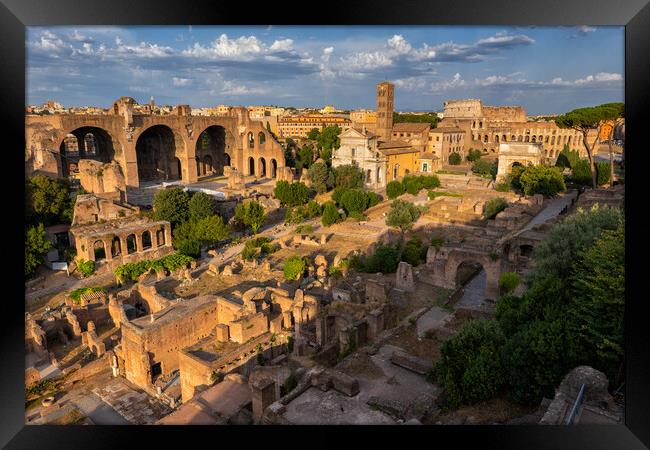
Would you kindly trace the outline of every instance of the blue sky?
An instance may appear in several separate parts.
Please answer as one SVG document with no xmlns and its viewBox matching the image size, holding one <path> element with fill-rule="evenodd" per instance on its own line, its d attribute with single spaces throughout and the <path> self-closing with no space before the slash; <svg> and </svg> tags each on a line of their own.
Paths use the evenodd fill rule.
<svg viewBox="0 0 650 450">
<path fill-rule="evenodd" d="M 193 106 L 272 104 L 298 107 L 332 105 L 343 109 L 374 108 L 374 84 L 387 79 L 396 84 L 395 110 L 442 111 L 444 100 L 479 97 L 488 105 L 522 105 L 530 115 L 562 112 L 578 107 L 624 100 L 624 27 L 551 27 L 353 26 L 337 27 L 257 26 L 253 27 L 211 26 L 79 27 L 29 27 L 27 34 L 27 104 L 40 104 L 47 100 L 55 100 L 66 106 L 94 105 L 108 108 L 120 96 L 130 96 L 145 104 L 153 94 L 158 104 L 189 104 Z"/>
</svg>

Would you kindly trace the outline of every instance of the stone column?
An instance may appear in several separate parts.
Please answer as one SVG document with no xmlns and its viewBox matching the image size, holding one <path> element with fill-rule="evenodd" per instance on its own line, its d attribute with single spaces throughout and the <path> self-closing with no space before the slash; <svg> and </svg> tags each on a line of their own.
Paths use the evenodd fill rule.
<svg viewBox="0 0 650 450">
<path fill-rule="evenodd" d="M 120 236 L 120 254 L 123 256 L 128 255 L 129 253 L 126 243 L 126 239 L 124 236 Z"/>
<path fill-rule="evenodd" d="M 155 228 L 149 230 L 151 238 L 151 247 L 152 249 L 156 249 L 160 246 L 158 245 L 157 232 L 157 228 Z"/>
<path fill-rule="evenodd" d="M 165 231 L 165 245 L 167 246 L 171 246 L 172 244 L 172 237 L 171 228 L 169 224 L 165 224 L 167 225 L 164 225 Z"/>
<path fill-rule="evenodd" d="M 284 311 L 282 312 L 283 320 L 283 325 L 285 329 L 290 329 L 291 327 L 291 319 L 292 315 L 290 311 Z"/>
<path fill-rule="evenodd" d="M 135 233 L 136 247 L 136 251 L 139 253 L 143 251 L 142 238 L 142 234 L 140 233 Z"/>
<path fill-rule="evenodd" d="M 264 378 L 257 381 L 252 384 L 252 395 L 253 417 L 255 423 L 260 423 L 264 410 L 270 405 L 276 401 L 276 397 L 275 382 L 270 379 Z"/>
<path fill-rule="evenodd" d="M 105 250 L 106 258 L 107 261 L 112 261 L 113 258 L 112 253 L 112 240 L 103 240 Z"/>
</svg>

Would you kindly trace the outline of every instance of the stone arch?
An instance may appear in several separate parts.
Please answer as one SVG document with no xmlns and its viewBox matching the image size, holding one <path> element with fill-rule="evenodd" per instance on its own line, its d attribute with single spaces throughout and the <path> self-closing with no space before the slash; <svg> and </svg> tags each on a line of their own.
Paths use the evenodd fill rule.
<svg viewBox="0 0 650 450">
<path fill-rule="evenodd" d="M 223 167 L 230 165 L 230 157 L 226 152 L 226 129 L 220 125 L 210 125 L 203 130 L 200 134 L 195 146 L 196 155 L 201 166 L 201 170 L 198 171 L 200 176 L 204 176 L 213 173 L 218 176 L 224 175 Z"/>
<path fill-rule="evenodd" d="M 502 142 L 506 142 L 507 141 L 507 137 L 506 134 L 503 134 L 502 137 Z"/>
<path fill-rule="evenodd" d="M 277 176 L 277 163 L 276 159 L 271 159 L 271 176 L 272 178 L 276 178 Z"/>
<path fill-rule="evenodd" d="M 253 147 L 254 149 L 255 145 L 254 134 L 251 132 L 249 132 L 247 136 L 248 137 L 247 142 L 248 140 L 248 147 L 252 149 Z"/>
<path fill-rule="evenodd" d="M 376 182 L 377 184 L 381 184 L 381 169 L 378 167 L 376 170 Z"/>
<path fill-rule="evenodd" d="M 519 253 L 521 257 L 528 258 L 532 257 L 534 247 L 531 245 L 525 244 L 523 244 L 519 246 Z"/>
<path fill-rule="evenodd" d="M 537 142 L 537 138 L 534 134 L 531 139 L 532 144 L 533 143 Z"/>
<path fill-rule="evenodd" d="M 258 141 L 260 145 L 261 145 L 265 144 L 266 140 L 266 136 L 264 132 L 259 132 L 258 135 Z"/>
<path fill-rule="evenodd" d="M 79 159 L 90 159 L 106 163 L 114 160 L 116 156 L 122 153 L 119 141 L 113 138 L 109 132 L 102 128 L 94 126 L 83 126 L 74 129 L 64 134 L 59 145 L 59 156 L 61 163 L 61 176 L 66 177 L 71 176 L 71 166 L 76 170 Z"/>
<path fill-rule="evenodd" d="M 258 160 L 258 176 L 263 177 L 267 176 L 266 175 L 266 162 L 265 158 L 261 157 Z"/>
<path fill-rule="evenodd" d="M 100 261 L 106 259 L 106 251 L 104 242 L 102 240 L 98 240 L 94 242 L 93 246 L 94 260 L 96 261 Z"/>
<path fill-rule="evenodd" d="M 138 136 L 135 146 L 139 181 L 168 181 L 181 179 L 181 174 L 178 170 L 178 166 L 175 159 L 180 153 L 185 153 L 185 145 L 182 137 L 168 126 L 159 124 L 147 128 Z"/>
<path fill-rule="evenodd" d="M 254 159 L 253 157 L 249 157 L 248 160 L 248 175 L 255 175 L 255 164 Z"/>
<path fill-rule="evenodd" d="M 137 247 L 136 238 L 135 234 L 129 234 L 126 238 L 126 245 L 127 249 L 126 254 L 131 254 L 136 252 L 137 251 Z"/>
<path fill-rule="evenodd" d="M 142 249 L 145 250 L 152 248 L 153 244 L 152 236 L 150 231 L 149 230 L 145 230 L 142 234 Z"/>
<path fill-rule="evenodd" d="M 371 181 L 371 176 L 372 172 L 371 169 L 367 169 L 366 174 L 366 183 L 370 183 Z"/>
<path fill-rule="evenodd" d="M 463 269 L 464 265 L 473 264 L 480 267 L 485 273 L 484 295 L 486 299 L 496 300 L 499 296 L 498 283 L 498 279 L 500 275 L 500 259 L 493 260 L 487 255 L 462 251 L 451 251 L 445 269 L 445 277 L 446 283 L 449 288 L 456 288 L 460 287 L 458 269 Z"/>
<path fill-rule="evenodd" d="M 116 257 L 121 255 L 122 251 L 121 246 L 121 241 L 119 237 L 118 236 L 114 236 L 111 243 L 111 253 L 112 257 Z"/>
</svg>

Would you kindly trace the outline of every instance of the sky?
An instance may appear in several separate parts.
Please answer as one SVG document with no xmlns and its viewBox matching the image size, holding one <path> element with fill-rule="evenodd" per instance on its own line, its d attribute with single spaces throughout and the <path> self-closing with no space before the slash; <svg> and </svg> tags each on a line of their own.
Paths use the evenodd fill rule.
<svg viewBox="0 0 650 450">
<path fill-rule="evenodd" d="M 91 105 L 108 108 L 121 96 L 129 96 L 145 104 L 153 95 L 157 104 L 188 104 L 194 107 L 213 107 L 219 104 L 236 105 L 270 105 L 319 108 L 329 104 L 341 109 L 375 108 L 375 83 L 388 80 L 395 84 L 395 110 L 400 111 L 442 111 L 444 100 L 478 98 L 488 105 L 522 105 L 530 115 L 561 113 L 580 107 L 624 100 L 624 27 L 616 27 L 352 26 L 170 26 L 102 27 L 29 27 L 27 33 L 26 103 L 33 106 L 53 99 L 66 107 Z"/>
</svg>

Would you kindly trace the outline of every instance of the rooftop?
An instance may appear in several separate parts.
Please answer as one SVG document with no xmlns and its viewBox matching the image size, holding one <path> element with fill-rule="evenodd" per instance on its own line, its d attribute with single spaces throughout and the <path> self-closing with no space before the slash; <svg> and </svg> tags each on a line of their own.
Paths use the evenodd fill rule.
<svg viewBox="0 0 650 450">
<path fill-rule="evenodd" d="M 429 123 L 397 123 L 393 125 L 393 131 L 396 132 L 404 131 L 409 132 L 421 132 L 432 127 Z"/>
</svg>

